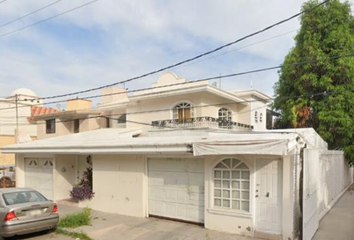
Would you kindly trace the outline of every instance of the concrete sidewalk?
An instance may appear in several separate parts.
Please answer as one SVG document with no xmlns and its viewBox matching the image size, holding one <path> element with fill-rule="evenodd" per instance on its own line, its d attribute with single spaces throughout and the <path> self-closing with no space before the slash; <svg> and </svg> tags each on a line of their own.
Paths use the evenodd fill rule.
<svg viewBox="0 0 354 240">
<path fill-rule="evenodd" d="M 256 238 L 252 238 L 234 234 L 230 234 L 221 232 L 208 230 L 203 227 L 197 225 L 154 218 L 139 218 L 107 213 L 92 211 L 92 226 L 86 226 L 79 229 L 86 233 L 89 236 L 96 240 L 167 240 L 165 239 L 172 240 L 261 240 Z"/>
<path fill-rule="evenodd" d="M 313 239 L 314 240 L 354 240 L 354 190 L 348 190 L 343 196 L 336 204 L 327 215 L 323 218 L 321 222 L 318 230 Z M 353 189 L 354 184 L 351 188 Z"/>
</svg>

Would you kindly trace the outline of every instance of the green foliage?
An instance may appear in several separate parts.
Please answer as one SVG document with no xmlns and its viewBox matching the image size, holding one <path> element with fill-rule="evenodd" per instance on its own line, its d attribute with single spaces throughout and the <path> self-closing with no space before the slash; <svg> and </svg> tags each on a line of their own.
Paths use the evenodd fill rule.
<svg viewBox="0 0 354 240">
<path fill-rule="evenodd" d="M 66 230 L 61 228 L 58 228 L 54 231 L 58 234 L 66 235 L 67 236 L 71 237 L 75 239 L 86 240 L 91 240 L 93 239 L 89 237 L 89 236 L 84 233 L 80 232 L 74 232 Z"/>
<path fill-rule="evenodd" d="M 87 226 L 91 224 L 91 209 L 87 208 L 84 209 L 84 210 L 78 213 L 72 214 L 67 215 L 60 219 L 60 221 L 58 225 L 59 228 L 76 228 L 82 226 Z"/>
<path fill-rule="evenodd" d="M 273 104 L 273 109 L 282 112 L 282 119 L 278 125 L 282 127 L 312 127 L 328 142 L 331 149 L 343 149 L 348 158 L 354 160 L 354 57 L 333 58 L 333 56 L 354 54 L 354 22 L 349 3 L 333 0 L 320 7 L 301 16 L 301 28 L 295 38 L 296 45 L 288 54 L 279 73 L 279 80 L 275 85 L 275 100 Z M 303 5 L 303 9 L 309 9 L 320 3 L 318 0 L 311 0 Z M 298 62 L 308 62 L 304 64 L 293 64 Z M 324 95 L 317 95 L 326 92 L 330 94 Z M 318 59 L 321 61 L 310 62 Z"/>
</svg>

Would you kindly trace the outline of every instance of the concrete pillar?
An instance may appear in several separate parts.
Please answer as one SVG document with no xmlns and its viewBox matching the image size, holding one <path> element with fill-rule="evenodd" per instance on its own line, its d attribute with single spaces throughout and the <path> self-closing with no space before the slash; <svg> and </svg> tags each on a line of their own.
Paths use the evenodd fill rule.
<svg viewBox="0 0 354 240">
<path fill-rule="evenodd" d="M 282 205 L 282 216 L 283 236 L 283 240 L 292 240 L 293 235 L 294 217 L 294 213 L 293 211 L 294 207 L 293 198 L 294 200 L 293 191 L 293 162 L 294 152 L 292 152 L 285 156 L 283 158 L 283 177 L 282 175 L 283 181 L 283 189 L 282 193 L 283 197 Z"/>
</svg>

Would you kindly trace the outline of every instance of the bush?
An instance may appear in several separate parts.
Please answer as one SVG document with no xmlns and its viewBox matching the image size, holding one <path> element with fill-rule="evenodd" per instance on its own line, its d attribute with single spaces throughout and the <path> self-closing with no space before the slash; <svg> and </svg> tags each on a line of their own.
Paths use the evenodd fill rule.
<svg viewBox="0 0 354 240">
<path fill-rule="evenodd" d="M 73 199 L 77 201 L 90 200 L 94 197 L 94 192 L 93 192 L 91 187 L 86 184 L 82 184 L 84 185 L 78 185 L 74 187 L 73 188 L 71 192 L 70 190 L 70 195 Z"/>
</svg>

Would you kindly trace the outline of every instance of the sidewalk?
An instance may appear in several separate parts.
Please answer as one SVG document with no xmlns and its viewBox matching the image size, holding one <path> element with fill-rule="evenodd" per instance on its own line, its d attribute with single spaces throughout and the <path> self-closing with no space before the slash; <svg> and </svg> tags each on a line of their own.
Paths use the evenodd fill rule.
<svg viewBox="0 0 354 240">
<path fill-rule="evenodd" d="M 321 220 L 319 228 L 313 239 L 314 240 L 354 240 L 354 191 L 348 190 L 343 196 L 326 216 Z"/>
</svg>

